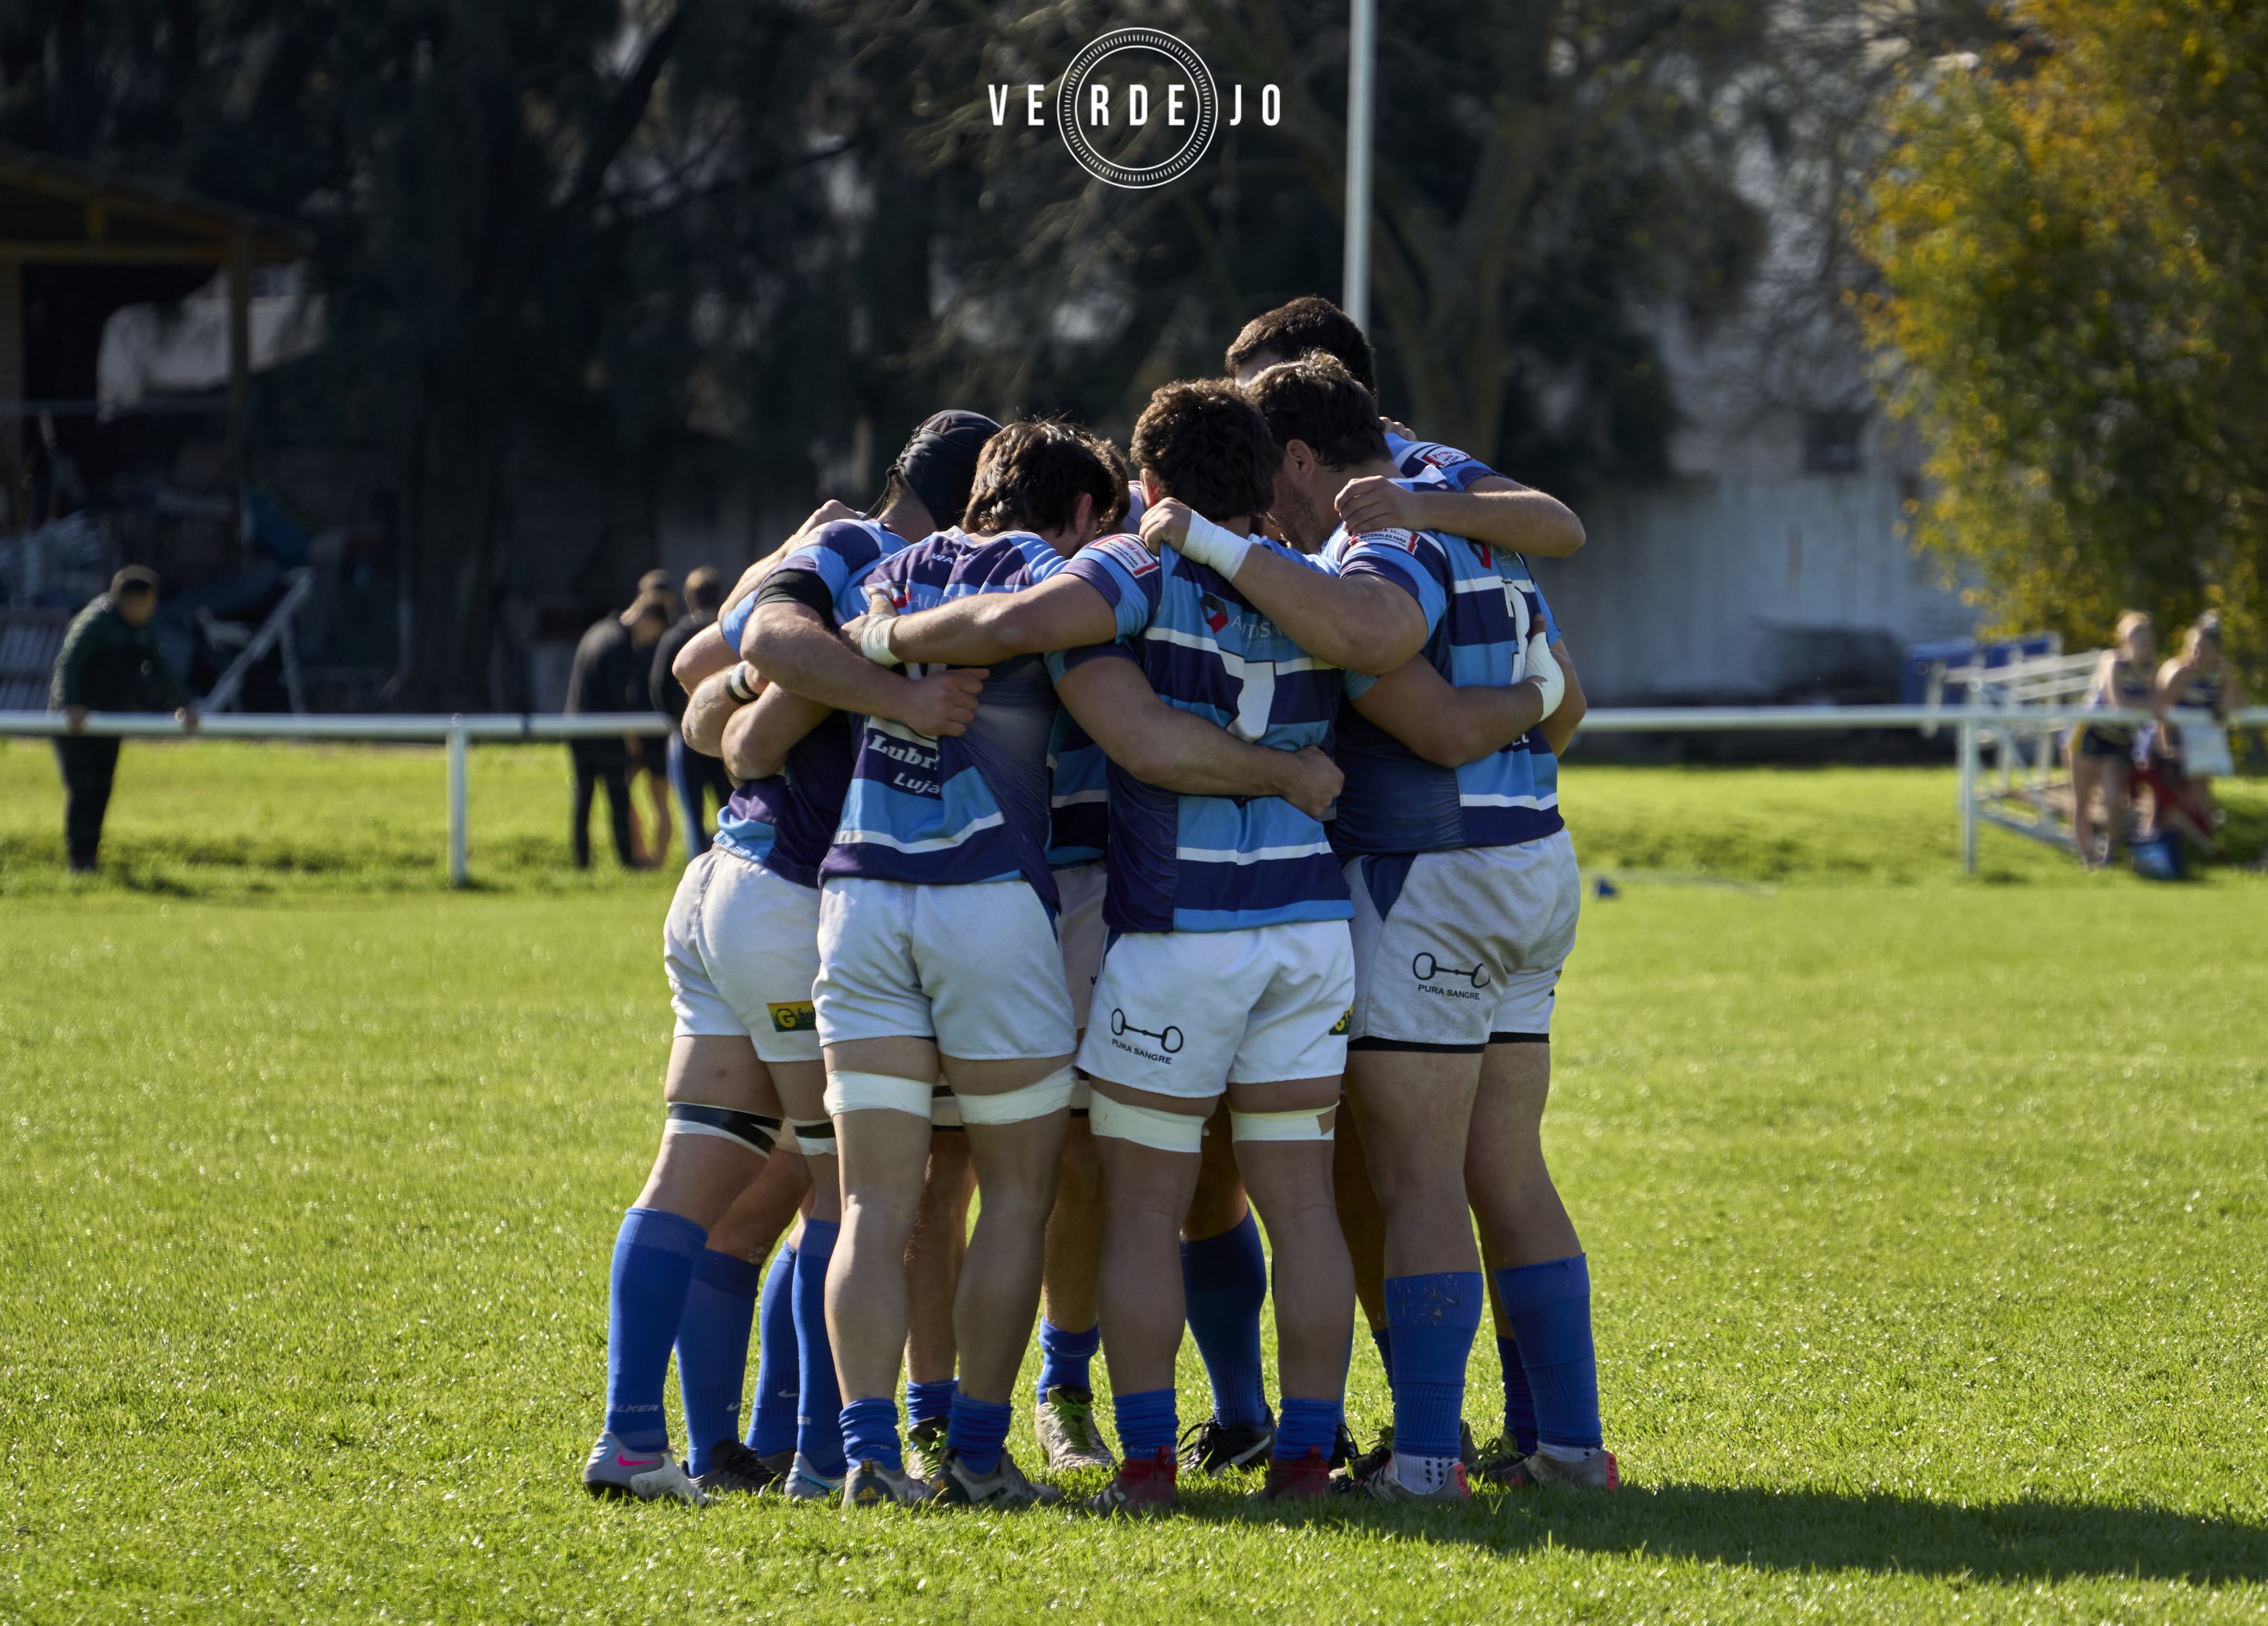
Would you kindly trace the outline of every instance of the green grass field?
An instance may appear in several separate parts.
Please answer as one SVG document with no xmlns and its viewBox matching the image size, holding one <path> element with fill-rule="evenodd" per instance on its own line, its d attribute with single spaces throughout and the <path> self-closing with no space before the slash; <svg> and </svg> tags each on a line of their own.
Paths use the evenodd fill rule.
<svg viewBox="0 0 2268 1626">
<path fill-rule="evenodd" d="M 666 877 L 564 874 L 560 752 L 475 752 L 473 896 L 441 886 L 441 769 L 435 753 L 129 747 L 106 879 L 63 879 L 53 762 L 41 746 L 0 745 L 0 1057 L 7 1312 L 0 1325 L 0 1619 L 684 1619 L 1034 1622 L 1910 1619 L 2143 1622 L 2268 1617 L 2268 879 L 2222 874 L 2182 887 L 2075 873 L 2052 854 L 1988 831 L 1984 879 L 1957 876 L 1950 775 L 1917 770 L 1686 771 L 1569 767 L 1564 793 L 1586 859 L 1626 876 L 1621 897 L 1591 901 L 1560 1007 L 1550 1152 L 1593 1257 L 1607 1425 L 1629 1487 L 1612 1499 L 1488 1497 L 1464 1512 L 1250 1515 L 1230 1488 L 1187 1494 L 1183 1517 L 1128 1529 L 1067 1516 L 873 1515 L 753 1502 L 693 1511 L 592 1505 L 571 1482 L 599 1419 L 611 1235 L 651 1154 L 668 1020 L 657 953 Z M 1359 1340 L 1350 1408 L 1366 1431 L 1387 1415 L 1378 1363 Z M 2259 784 L 2231 787 L 2241 854 L 2268 831 Z M 1468 1415 L 1492 1434 L 1496 1365 L 1483 1343 Z M 1204 1391 L 1185 1361 L 1184 1415 Z"/>
</svg>

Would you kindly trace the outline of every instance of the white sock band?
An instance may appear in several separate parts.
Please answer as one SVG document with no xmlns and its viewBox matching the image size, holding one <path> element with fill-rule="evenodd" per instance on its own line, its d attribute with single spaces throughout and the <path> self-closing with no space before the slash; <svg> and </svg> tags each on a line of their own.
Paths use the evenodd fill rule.
<svg viewBox="0 0 2268 1626">
<path fill-rule="evenodd" d="M 887 1110 L 903 1113 L 929 1121 L 932 1087 L 930 1082 L 864 1071 L 828 1071 L 823 1100 L 830 1115 L 864 1110 Z"/>
<path fill-rule="evenodd" d="M 793 1139 L 801 1153 L 806 1157 L 833 1157 L 838 1154 L 833 1122 L 828 1118 L 811 1121 L 791 1120 L 790 1123 Z"/>
<path fill-rule="evenodd" d="M 975 1126 L 1005 1124 L 1039 1118 L 1068 1107 L 1077 1078 L 1073 1069 L 1067 1065 L 1041 1079 L 1020 1088 L 990 1094 L 959 1096 L 960 1112 L 964 1124 Z"/>
<path fill-rule="evenodd" d="M 1254 545 L 1249 537 L 1237 534 L 1200 515 L 1191 513 L 1185 539 L 1176 545 L 1184 556 L 1208 566 L 1232 582 Z"/>
<path fill-rule="evenodd" d="M 1089 1122 L 1092 1134 L 1098 1137 L 1119 1138 L 1166 1151 L 1197 1155 L 1201 1153 L 1205 1119 L 1201 1115 L 1180 1114 L 1119 1102 L 1098 1091 L 1092 1095 Z"/>
<path fill-rule="evenodd" d="M 1322 1122 L 1326 1115 L 1335 1115 L 1336 1106 L 1316 1109 L 1255 1113 L 1230 1111 L 1233 1136 L 1234 1142 L 1332 1142 L 1335 1137 L 1335 1115 L 1328 1128 Z"/>
</svg>

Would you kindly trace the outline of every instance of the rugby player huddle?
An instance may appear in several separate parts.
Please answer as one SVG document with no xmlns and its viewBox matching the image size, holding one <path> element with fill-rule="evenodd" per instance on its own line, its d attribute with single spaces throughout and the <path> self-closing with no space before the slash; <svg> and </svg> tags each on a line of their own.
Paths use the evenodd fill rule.
<svg viewBox="0 0 2268 1626">
<path fill-rule="evenodd" d="M 592 1492 L 656 1500 L 773 1489 L 792 1498 L 1015 1507 L 1060 1500 L 1005 1452 L 1018 1376 L 1042 1302 L 1035 1425 L 1049 1469 L 1115 1468 L 1091 1508 L 1130 1514 L 1170 1506 L 1179 1471 L 1265 1470 L 1259 1498 L 1466 1499 L 1471 1483 L 1616 1485 L 1601 1437 L 1586 1260 L 1540 1151 L 1554 989 L 1577 925 L 1579 876 L 1556 801 L 1556 760 L 1582 714 L 1580 687 L 1521 551 L 1564 555 L 1584 540 L 1568 510 L 1453 451 L 1381 427 L 1366 340 L 1329 301 L 1305 298 L 1249 323 L 1226 354 L 1230 377 L 1159 388 L 1132 433 L 1137 484 L 1111 444 L 1076 425 L 940 412 L 915 432 L 871 515 L 828 504 L 680 656 L 688 743 L 724 758 L 738 787 L 711 852 L 687 868 L 665 931 L 675 1023 L 661 1149 L 613 1254 L 606 1425 L 583 1473 Z M 1359 1452 L 1343 1409 L 1357 1301 L 1392 1380 L 1392 1431 Z M 1490 1300 L 1504 1370 L 1504 1446 L 1483 1461 L 1462 1421 L 1467 1362 Z M 1208 1367 L 1211 1413 L 1182 1436 L 1174 1370 L 1185 1323 Z M 1254 1212 L 1273 1254 L 1278 1402 L 1267 1403 L 1259 1325 L 1270 1285 Z M 690 1454 L 670 1452 L 663 1385 L 676 1350 Z M 1111 1381 L 1116 1452 L 1097 1425 L 1088 1366 L 1100 1348 Z M 755 1406 L 745 1441 L 738 1416 L 752 1321 L 762 1316 Z"/>
</svg>

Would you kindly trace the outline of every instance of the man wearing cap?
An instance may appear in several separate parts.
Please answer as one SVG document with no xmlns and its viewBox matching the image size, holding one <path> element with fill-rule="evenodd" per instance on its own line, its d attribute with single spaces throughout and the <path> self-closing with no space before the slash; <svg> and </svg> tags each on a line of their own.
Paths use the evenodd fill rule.
<svg viewBox="0 0 2268 1626">
<path fill-rule="evenodd" d="M 116 737 L 86 738 L 82 732 L 90 712 L 147 710 L 146 698 L 172 709 L 185 728 L 194 730 L 199 721 L 190 696 L 165 659 L 151 626 L 158 602 L 158 577 L 145 567 L 129 566 L 115 573 L 107 592 L 91 600 L 70 624 L 57 658 L 51 684 L 50 709 L 64 712 L 70 734 L 54 742 L 66 791 L 65 812 L 69 867 L 72 872 L 93 872 L 121 744 Z"/>
</svg>

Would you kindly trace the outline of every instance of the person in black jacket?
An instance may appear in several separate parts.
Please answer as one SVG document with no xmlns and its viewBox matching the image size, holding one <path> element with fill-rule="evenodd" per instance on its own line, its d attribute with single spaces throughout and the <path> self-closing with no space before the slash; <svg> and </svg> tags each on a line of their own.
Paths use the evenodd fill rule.
<svg viewBox="0 0 2268 1626">
<path fill-rule="evenodd" d="M 74 872 L 93 872 L 121 744 L 116 737 L 85 737 L 82 732 L 90 711 L 150 710 L 150 700 L 172 710 L 186 728 L 194 730 L 198 721 L 190 695 L 164 658 L 150 625 L 158 604 L 158 577 L 147 569 L 131 565 L 116 573 L 107 593 L 92 600 L 70 624 L 59 653 L 51 682 L 50 709 L 64 712 L 70 736 L 55 739 L 55 746 L 65 788 L 65 820 L 70 869 Z"/>
<path fill-rule="evenodd" d="M 578 644 L 571 671 L 565 710 L 568 714 L 632 713 L 648 709 L 649 655 L 669 624 L 670 602 L 648 592 L 621 614 L 605 617 L 588 629 Z M 611 834 L 618 859 L 625 868 L 638 866 L 629 775 L 638 743 L 628 735 L 571 740 L 574 787 L 570 838 L 576 868 L 587 868 L 590 862 L 588 821 L 594 789 L 603 783 L 608 799 Z"/>
<path fill-rule="evenodd" d="M 717 570 L 704 566 L 689 572 L 684 582 L 686 613 L 664 634 L 655 649 L 650 680 L 651 707 L 680 723 L 688 704 L 688 693 L 671 670 L 677 655 L 698 632 L 713 622 L 723 600 L 725 582 Z M 688 863 L 707 850 L 711 839 L 705 814 L 710 796 L 721 809 L 733 793 L 730 778 L 720 759 L 690 750 L 674 731 L 666 741 L 667 777 L 685 827 L 686 857 Z"/>
</svg>

